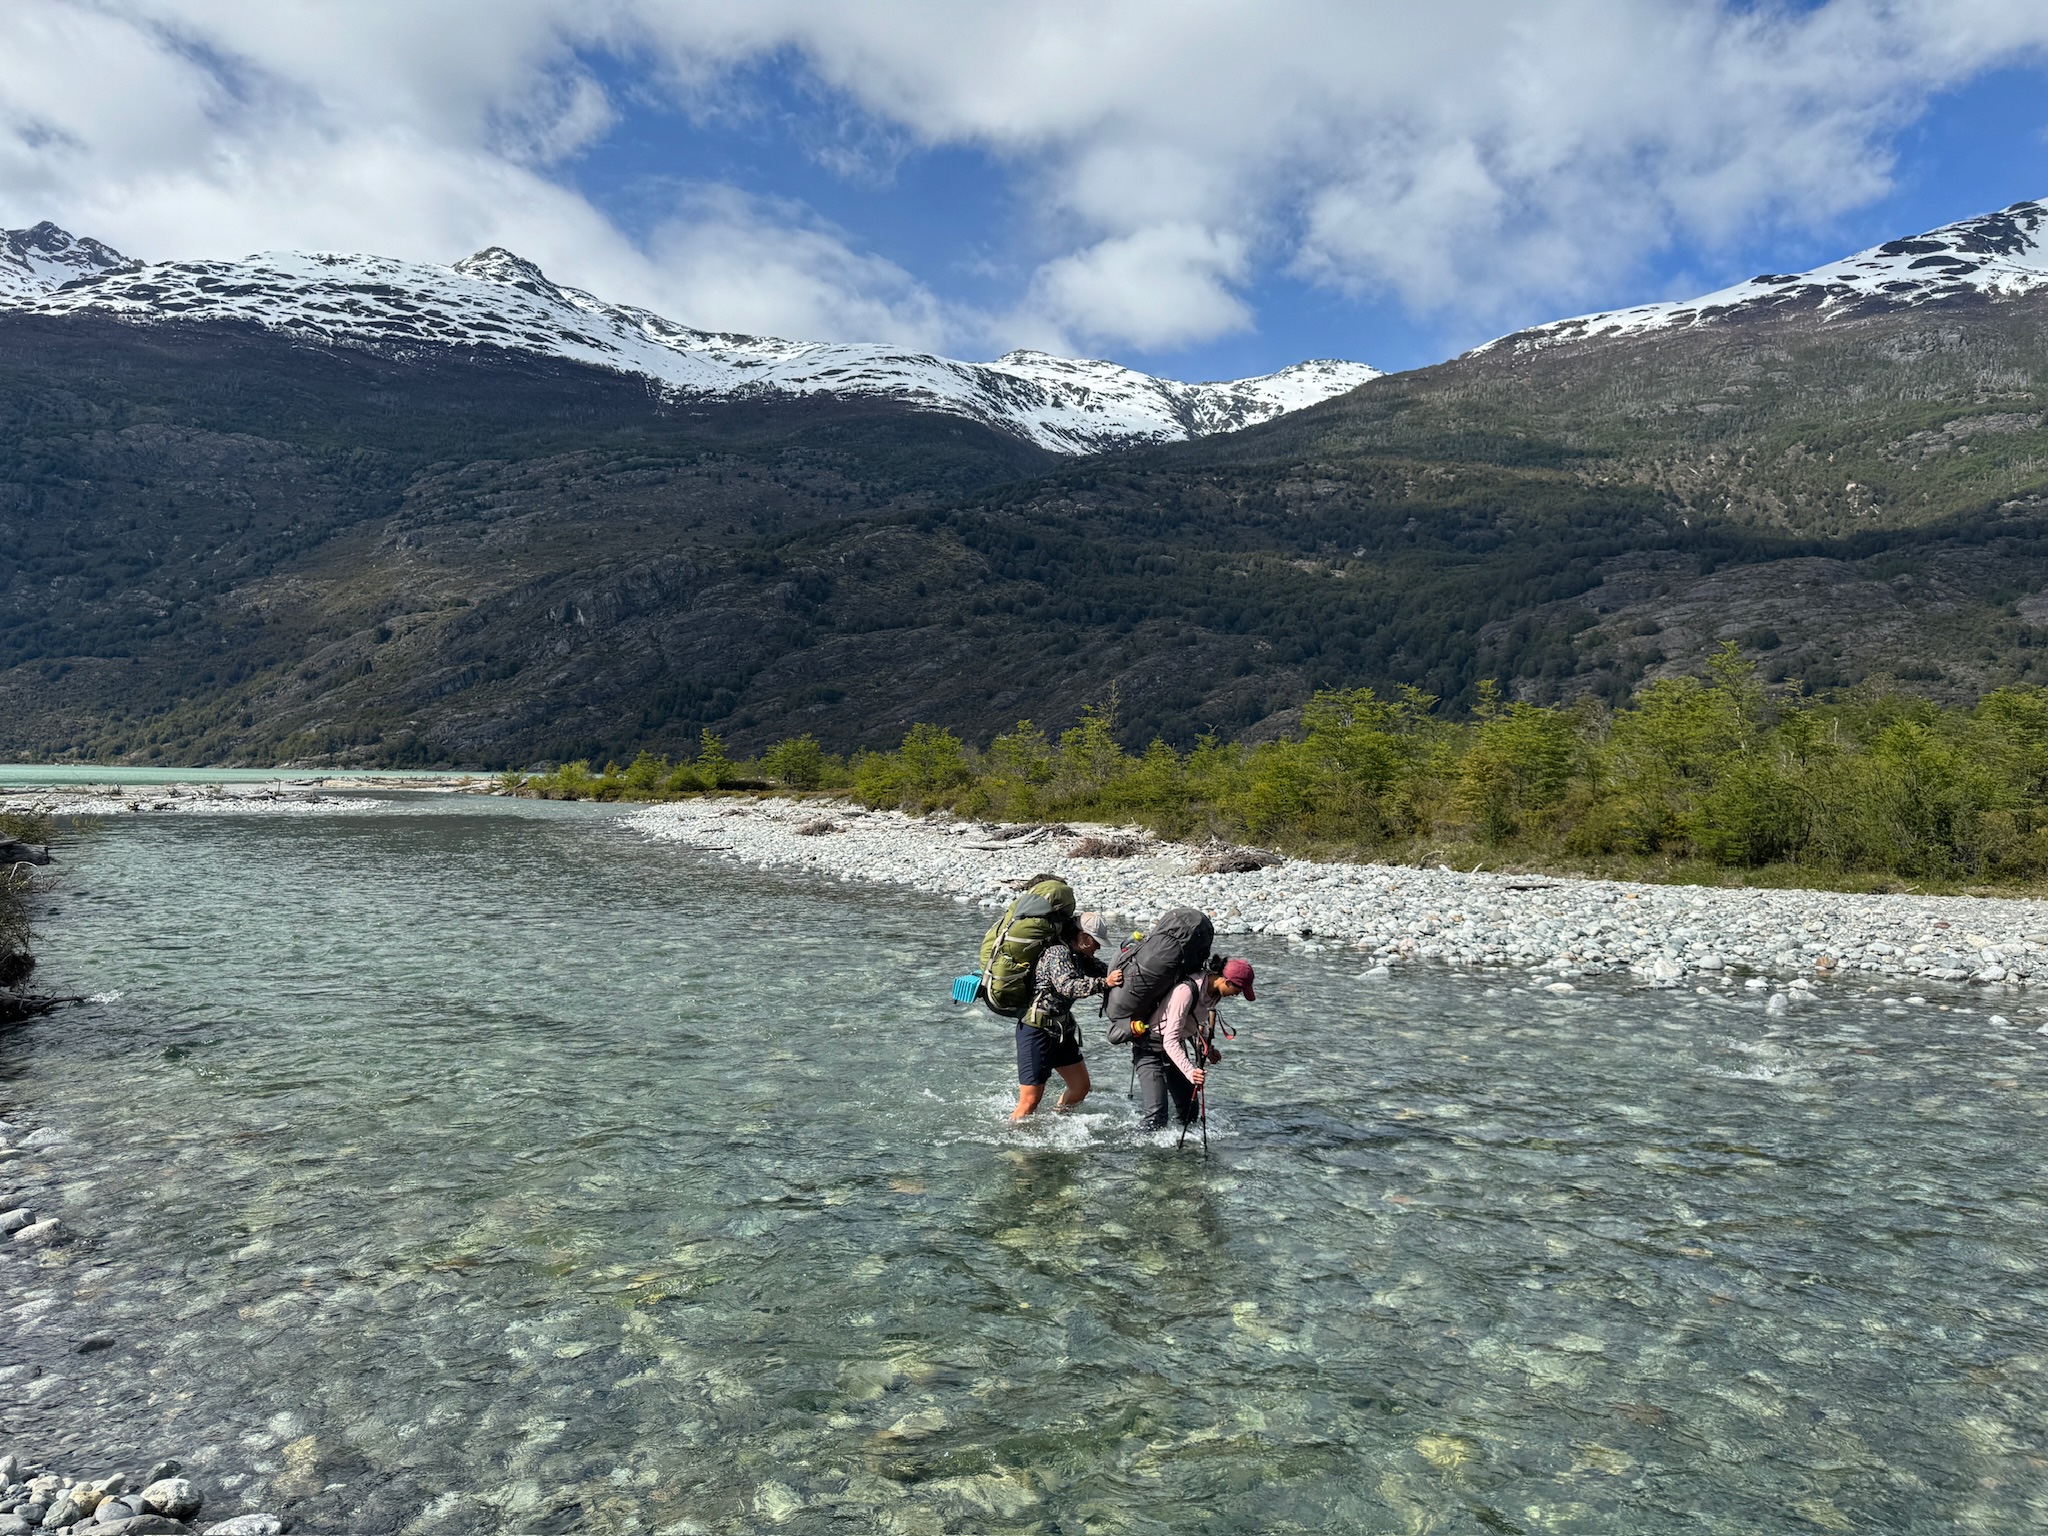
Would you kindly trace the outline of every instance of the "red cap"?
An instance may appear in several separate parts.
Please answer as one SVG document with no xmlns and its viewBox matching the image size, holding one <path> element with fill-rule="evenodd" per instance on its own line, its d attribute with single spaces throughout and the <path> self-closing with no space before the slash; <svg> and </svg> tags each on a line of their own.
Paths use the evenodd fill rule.
<svg viewBox="0 0 2048 1536">
<path fill-rule="evenodd" d="M 1232 958 L 1224 966 L 1222 977 L 1238 987 L 1246 1000 L 1256 1000 L 1253 985 L 1255 975 L 1253 966 L 1244 958 Z"/>
</svg>

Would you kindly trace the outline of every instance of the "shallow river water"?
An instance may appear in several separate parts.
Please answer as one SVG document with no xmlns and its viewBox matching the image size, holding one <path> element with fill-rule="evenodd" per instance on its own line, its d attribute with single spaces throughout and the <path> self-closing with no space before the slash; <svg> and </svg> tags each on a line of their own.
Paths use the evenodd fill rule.
<svg viewBox="0 0 2048 1536">
<path fill-rule="evenodd" d="M 73 845 L 44 941 L 48 985 L 115 997 L 0 1036 L 0 1116 L 68 1131 L 72 1144 L 0 1167 L 0 1192 L 34 1182 L 86 1239 L 46 1262 L 0 1254 L 0 1446 L 80 1472 L 175 1454 L 230 1508 L 283 1508 L 303 1531 L 1701 1532 L 2025 1530 L 2048 1522 L 2048 1228 L 2041 1195 L 2044 1043 L 1962 995 L 1893 1009 L 1858 989 L 1772 1017 L 1750 997 L 1596 985 L 1567 998 L 1521 989 L 1522 979 L 1416 971 L 1368 984 L 1343 957 L 1257 949 L 1260 1000 L 1232 1011 L 1241 1036 L 1218 1075 L 1211 1154 L 1135 1141 L 1115 1053 L 1094 1050 L 1099 1092 L 1082 1115 L 1013 1133 L 1000 1122 L 1014 1085 L 1008 1028 L 943 1001 L 986 914 L 923 896 L 743 871 L 683 847 L 644 844 L 599 808 L 415 797 L 366 814 L 133 819 Z"/>
</svg>

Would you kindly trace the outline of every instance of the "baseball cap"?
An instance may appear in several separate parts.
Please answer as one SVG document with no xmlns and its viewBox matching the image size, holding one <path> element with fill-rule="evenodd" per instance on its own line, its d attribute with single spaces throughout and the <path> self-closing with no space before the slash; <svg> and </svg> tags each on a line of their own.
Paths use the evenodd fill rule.
<svg viewBox="0 0 2048 1536">
<path fill-rule="evenodd" d="M 1106 949 L 1114 947 L 1111 927 L 1105 914 L 1093 911 L 1081 913 L 1077 921 L 1077 925 L 1081 931 L 1094 938 L 1099 946 Z"/>
<path fill-rule="evenodd" d="M 1232 958 L 1225 965 L 1222 972 L 1223 978 L 1240 988 L 1242 995 L 1248 1000 L 1256 1000 L 1253 987 L 1255 972 L 1250 962 L 1242 958 Z"/>
</svg>

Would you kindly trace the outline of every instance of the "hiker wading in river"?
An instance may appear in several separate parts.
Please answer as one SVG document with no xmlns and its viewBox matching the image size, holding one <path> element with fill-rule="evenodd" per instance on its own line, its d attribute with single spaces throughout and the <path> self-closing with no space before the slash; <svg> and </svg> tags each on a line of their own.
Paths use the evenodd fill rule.
<svg viewBox="0 0 2048 1536">
<path fill-rule="evenodd" d="M 1011 1121 L 1023 1121 L 1037 1110 L 1050 1075 L 1058 1073 L 1064 1087 L 1053 1109 L 1065 1113 L 1084 1100 L 1091 1086 L 1081 1047 L 1079 1027 L 1072 1014 L 1074 1002 L 1105 993 L 1121 979 L 1121 971 L 1111 972 L 1094 956 L 1108 938 L 1108 924 L 1101 914 L 1090 912 L 1071 921 L 1062 932 L 1060 941 L 1047 947 L 1035 963 L 1032 1001 L 1016 1027 L 1019 1093 Z"/>
<path fill-rule="evenodd" d="M 1206 1080 L 1207 1069 L 1222 1059 L 1212 1040 L 1217 1026 L 1216 1006 L 1220 999 L 1240 996 L 1255 1001 L 1253 966 L 1246 959 L 1230 958 L 1218 970 L 1190 976 L 1176 983 L 1152 1012 L 1145 1030 L 1133 1039 L 1133 1061 L 1141 1105 L 1140 1130 L 1151 1133 L 1166 1126 L 1169 1098 L 1182 1126 L 1192 1124 L 1200 1111 L 1199 1094 Z"/>
</svg>

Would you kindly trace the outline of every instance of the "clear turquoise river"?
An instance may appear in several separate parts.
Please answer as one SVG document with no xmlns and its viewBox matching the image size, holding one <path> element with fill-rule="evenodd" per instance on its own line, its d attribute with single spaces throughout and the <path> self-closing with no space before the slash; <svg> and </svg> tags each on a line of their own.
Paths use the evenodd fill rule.
<svg viewBox="0 0 2048 1536">
<path fill-rule="evenodd" d="M 1415 970 L 1373 985 L 1341 957 L 1255 949 L 1260 991 L 1218 1076 L 1212 1155 L 1134 1140 L 1117 1055 L 1094 1049 L 1099 1095 L 1073 1120 L 1008 1130 L 1015 1069 L 1007 1026 L 944 1001 L 985 915 L 919 895 L 753 872 L 628 833 L 607 809 L 402 795 L 370 814 L 128 818 L 60 849 L 67 873 L 43 920 L 44 984 L 106 999 L 0 1035 L 0 1117 L 68 1132 L 70 1145 L 0 1166 L 0 1194 L 37 1180 L 83 1239 L 48 1263 L 0 1255 L 0 1446 L 72 1470 L 178 1455 L 221 1506 L 280 1509 L 303 1531 L 1233 1533 L 2015 1531 L 2048 1527 L 2048 1226 L 2043 1209 L 2044 1041 L 1990 1024 L 1983 1001 L 1891 1010 L 1858 991 L 1767 1017 L 1757 1000 L 1597 985 L 1562 999 L 1495 978 Z"/>
</svg>

